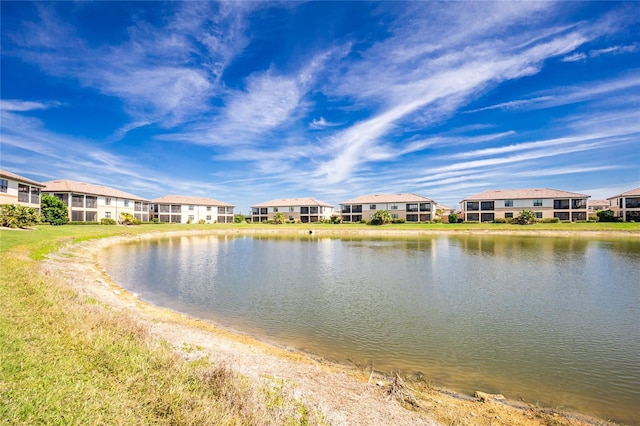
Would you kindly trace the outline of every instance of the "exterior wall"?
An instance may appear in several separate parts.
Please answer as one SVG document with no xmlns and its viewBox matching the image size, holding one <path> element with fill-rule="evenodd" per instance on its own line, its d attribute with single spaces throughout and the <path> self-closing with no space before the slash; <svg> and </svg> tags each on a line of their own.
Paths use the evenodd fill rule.
<svg viewBox="0 0 640 426">
<path fill-rule="evenodd" d="M 16 204 L 36 209 L 39 213 L 41 205 L 41 187 L 34 186 L 27 183 L 22 182 L 5 177 L 0 177 L 0 204 Z"/>
<path fill-rule="evenodd" d="M 462 214 L 465 221 L 492 221 L 498 218 L 509 218 L 517 217 L 522 210 L 529 210 L 533 211 L 538 219 L 547 219 L 556 217 L 562 220 L 570 220 L 572 221 L 588 219 L 587 203 L 587 198 L 550 198 L 532 199 L 519 199 L 509 200 L 505 199 L 493 200 L 463 200 L 462 205 Z"/>
<path fill-rule="evenodd" d="M 233 223 L 233 207 L 178 204 L 155 203 L 150 205 L 149 213 L 151 218 L 157 218 L 160 222 L 169 223 L 180 223 L 184 224 L 191 223 L 197 223 L 202 220 L 206 223 Z"/>
<path fill-rule="evenodd" d="M 380 210 L 387 210 L 391 215 L 393 219 L 403 219 L 408 222 L 427 222 L 431 221 L 435 214 L 435 203 L 429 202 L 412 202 L 410 203 L 403 202 L 399 203 L 387 203 L 365 204 L 340 204 L 343 221 L 352 222 L 359 222 L 363 220 L 369 221 L 376 212 Z"/>
<path fill-rule="evenodd" d="M 285 216 L 285 220 L 306 223 L 313 223 L 325 220 L 330 220 L 333 213 L 333 208 L 324 206 L 271 206 L 269 207 L 252 207 L 252 221 L 260 223 L 261 222 L 272 220 L 276 213 L 283 213 Z"/>
<path fill-rule="evenodd" d="M 149 221 L 148 206 L 149 203 L 143 201 L 87 194 L 68 192 L 47 192 L 57 197 L 67 205 L 68 209 L 68 216 L 70 221 L 99 222 L 104 218 L 108 218 L 119 221 L 121 213 L 128 213 L 140 220 L 145 222 Z"/>
<path fill-rule="evenodd" d="M 611 210 L 614 211 L 615 215 L 626 222 L 634 221 L 635 222 L 640 222 L 640 196 L 634 195 L 636 196 L 623 196 L 610 199 L 611 205 Z"/>
</svg>

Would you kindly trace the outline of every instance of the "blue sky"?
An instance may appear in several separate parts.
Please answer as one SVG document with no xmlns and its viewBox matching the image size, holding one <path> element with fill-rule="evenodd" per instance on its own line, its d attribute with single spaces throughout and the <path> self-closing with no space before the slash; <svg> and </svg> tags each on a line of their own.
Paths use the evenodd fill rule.
<svg viewBox="0 0 640 426">
<path fill-rule="evenodd" d="M 1 167 L 36 180 L 68 179 L 106 185 L 149 198 L 172 194 L 206 196 L 237 204 L 236 211 L 247 213 L 250 205 L 276 198 L 311 197 L 334 204 L 363 194 L 413 192 L 457 208 L 464 197 L 489 189 L 546 187 L 589 194 L 597 200 L 640 186 L 640 2 L 318 2 L 304 3 L 282 2 L 72 2 L 1 2 Z"/>
</svg>

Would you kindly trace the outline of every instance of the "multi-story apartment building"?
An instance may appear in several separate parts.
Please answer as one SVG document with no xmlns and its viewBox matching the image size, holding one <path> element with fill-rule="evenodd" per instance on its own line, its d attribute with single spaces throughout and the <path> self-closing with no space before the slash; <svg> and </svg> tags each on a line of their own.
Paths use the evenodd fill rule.
<svg viewBox="0 0 640 426">
<path fill-rule="evenodd" d="M 636 222 L 640 221 L 640 187 L 609 198 L 608 198 L 611 210 L 614 211 L 615 215 L 626 222 L 634 221 Z"/>
<path fill-rule="evenodd" d="M 488 190 L 464 199 L 461 203 L 461 209 L 464 220 L 486 222 L 499 218 L 510 218 L 517 217 L 522 210 L 529 210 L 534 211 L 538 219 L 555 218 L 574 221 L 587 219 L 588 203 L 589 195 L 545 188 L 537 189 L 522 189 Z"/>
<path fill-rule="evenodd" d="M 0 170 L 0 204 L 17 204 L 36 209 L 39 213 L 41 205 L 41 192 L 45 185 L 5 170 Z"/>
<path fill-rule="evenodd" d="M 149 201 L 141 197 L 116 189 L 108 187 L 86 183 L 67 180 L 56 180 L 43 183 L 45 186 L 42 192 L 54 195 L 65 203 L 68 208 L 69 220 L 74 221 L 97 222 L 104 218 L 111 219 L 118 221 L 121 213 L 128 213 L 142 221 L 149 221 Z"/>
<path fill-rule="evenodd" d="M 365 195 L 349 200 L 340 203 L 340 209 L 343 221 L 352 222 L 359 222 L 362 220 L 370 220 L 374 213 L 379 210 L 387 210 L 391 215 L 392 219 L 403 219 L 409 222 L 430 222 L 434 217 L 437 204 L 431 199 L 415 194 L 407 193 L 409 194 L 381 194 Z"/>
<path fill-rule="evenodd" d="M 151 219 L 157 218 L 160 222 L 169 223 L 196 223 L 203 221 L 206 223 L 233 223 L 234 205 L 211 198 L 174 195 L 168 195 L 163 197 L 157 198 L 151 201 L 150 210 Z"/>
<path fill-rule="evenodd" d="M 312 223 L 330 219 L 332 215 L 334 207 L 327 203 L 311 198 L 291 198 L 287 199 L 277 199 L 257 204 L 251 206 L 252 216 L 252 222 L 264 222 L 272 219 L 276 213 L 283 213 L 286 220 L 293 221 L 299 221 L 303 223 Z"/>
</svg>

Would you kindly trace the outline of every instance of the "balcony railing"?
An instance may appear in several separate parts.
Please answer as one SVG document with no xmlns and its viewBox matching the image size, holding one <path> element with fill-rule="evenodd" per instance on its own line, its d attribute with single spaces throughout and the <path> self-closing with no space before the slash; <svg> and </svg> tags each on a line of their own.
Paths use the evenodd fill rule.
<svg viewBox="0 0 640 426">
<path fill-rule="evenodd" d="M 628 197 L 625 201 L 625 208 L 640 208 L 640 198 L 634 198 L 630 199 Z"/>
</svg>

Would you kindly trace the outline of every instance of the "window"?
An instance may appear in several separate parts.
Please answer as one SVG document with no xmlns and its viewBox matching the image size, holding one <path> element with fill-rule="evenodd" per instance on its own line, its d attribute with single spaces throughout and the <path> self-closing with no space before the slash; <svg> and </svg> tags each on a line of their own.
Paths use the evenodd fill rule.
<svg viewBox="0 0 640 426">
<path fill-rule="evenodd" d="M 105 200 L 105 205 L 110 206 L 111 204 L 111 199 L 110 197 L 106 197 Z"/>
<path fill-rule="evenodd" d="M 7 193 L 8 187 L 8 181 L 4 179 L 0 179 L 0 192 L 5 193 Z"/>
<path fill-rule="evenodd" d="M 419 218 L 419 215 L 415 214 L 407 214 L 406 217 L 406 221 L 409 222 L 418 222 Z"/>
<path fill-rule="evenodd" d="M 513 212 L 505 212 L 505 216 L 503 217 L 508 218 L 513 218 L 514 216 L 513 217 Z"/>
<path fill-rule="evenodd" d="M 128 207 L 129 205 L 129 200 L 125 199 L 124 202 L 124 207 Z"/>
<path fill-rule="evenodd" d="M 39 204 L 40 202 L 40 189 L 35 187 L 31 187 L 31 203 L 34 204 Z"/>
<path fill-rule="evenodd" d="M 466 205 L 466 210 L 471 211 L 475 211 L 479 210 L 479 202 L 467 202 Z M 477 218 L 476 220 L 478 220 Z"/>
<path fill-rule="evenodd" d="M 206 211 L 211 211 L 212 210 L 211 206 L 207 206 L 206 209 Z"/>
<path fill-rule="evenodd" d="M 541 199 L 537 199 L 533 201 L 533 206 L 535 207 L 539 207 L 543 205 Z"/>
<path fill-rule="evenodd" d="M 226 209 L 226 213 L 229 214 L 233 214 L 233 207 L 227 207 Z"/>
<path fill-rule="evenodd" d="M 85 207 L 94 209 L 97 208 L 97 197 L 95 196 L 86 196 L 86 203 Z M 87 219 L 87 221 L 91 221 L 89 220 Z"/>
<path fill-rule="evenodd" d="M 346 205 L 342 206 L 341 212 L 344 214 L 347 213 L 351 213 L 351 207 L 349 205 Z"/>
<path fill-rule="evenodd" d="M 21 202 L 25 202 L 25 203 L 29 202 L 29 186 L 20 184 L 18 186 L 18 201 Z"/>
<path fill-rule="evenodd" d="M 636 197 L 627 197 L 629 198 L 625 198 L 625 207 L 628 208 L 636 208 L 640 207 L 640 198 Z"/>
<path fill-rule="evenodd" d="M 295 210 L 293 206 L 292 206 L 290 207 L 289 208 L 289 212 L 294 212 L 294 210 Z"/>
<path fill-rule="evenodd" d="M 481 210 L 494 210 L 494 202 L 492 201 L 482 201 L 481 204 Z"/>
<path fill-rule="evenodd" d="M 217 210 L 219 215 L 221 215 L 225 214 L 225 208 L 223 207 L 218 207 Z M 261 214 L 267 214 L 266 209 L 261 209 Z M 263 210 L 265 211 L 262 211 Z"/>
<path fill-rule="evenodd" d="M 479 221 L 479 213 L 470 213 L 468 214 L 467 215 L 467 221 Z"/>
<path fill-rule="evenodd" d="M 513 200 L 504 200 L 504 207 L 513 207 Z"/>
<path fill-rule="evenodd" d="M 393 210 L 397 210 L 398 208 L 397 204 L 391 204 L 390 209 Z M 392 216 L 393 218 L 393 215 Z"/>
<path fill-rule="evenodd" d="M 300 212 L 302 214 L 309 214 L 309 207 L 301 207 Z"/>
<path fill-rule="evenodd" d="M 431 203 L 420 203 L 420 211 L 431 211 Z"/>
<path fill-rule="evenodd" d="M 194 209 L 194 205 L 189 205 L 188 209 L 189 211 L 193 211 Z"/>
<path fill-rule="evenodd" d="M 142 202 L 139 201 L 135 201 L 134 204 L 134 211 L 138 212 L 141 211 L 142 211 Z"/>
<path fill-rule="evenodd" d="M 418 204 L 407 204 L 406 207 L 406 211 L 411 212 L 417 212 L 418 210 Z"/>
<path fill-rule="evenodd" d="M 110 219 L 111 217 L 111 212 L 105 212 L 105 218 Z"/>
<path fill-rule="evenodd" d="M 88 222 L 96 222 L 97 220 L 97 212 L 95 211 L 87 211 L 86 214 L 85 220 Z"/>
<path fill-rule="evenodd" d="M 317 206 L 315 207 L 310 207 L 310 214 L 318 214 L 318 208 Z"/>
<path fill-rule="evenodd" d="M 273 210 L 274 213 L 277 213 L 278 211 L 278 207 L 274 207 Z"/>
<path fill-rule="evenodd" d="M 542 219 L 542 212 L 535 212 L 535 215 L 537 219 Z"/>
<path fill-rule="evenodd" d="M 72 221 L 84 221 L 84 211 L 72 211 Z"/>
<path fill-rule="evenodd" d="M 268 211 L 268 209 L 266 208 L 260 208 L 260 214 L 263 215 L 267 215 Z M 219 211 L 220 213 L 220 208 Z"/>
<path fill-rule="evenodd" d="M 211 215 L 207 215 L 206 218 L 207 221 L 209 221 L 213 218 L 212 217 Z"/>
<path fill-rule="evenodd" d="M 375 204 L 371 204 L 369 207 L 370 210 L 376 210 L 376 206 Z"/>
<path fill-rule="evenodd" d="M 558 200 L 554 200 L 554 209 L 569 209 L 569 200 L 567 199 L 562 199 Z"/>
<path fill-rule="evenodd" d="M 83 208 L 84 206 L 84 197 L 83 195 L 79 195 L 73 194 L 72 197 L 72 207 L 78 207 Z"/>
<path fill-rule="evenodd" d="M 171 213 L 181 213 L 181 205 L 171 205 Z"/>
<path fill-rule="evenodd" d="M 194 215 L 188 215 L 188 220 L 193 221 L 194 219 Z"/>
</svg>

